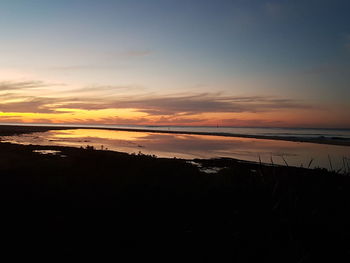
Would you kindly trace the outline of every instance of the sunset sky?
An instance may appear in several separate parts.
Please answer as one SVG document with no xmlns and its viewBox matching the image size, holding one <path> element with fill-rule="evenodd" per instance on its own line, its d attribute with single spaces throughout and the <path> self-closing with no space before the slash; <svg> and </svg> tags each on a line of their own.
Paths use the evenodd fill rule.
<svg viewBox="0 0 350 263">
<path fill-rule="evenodd" d="M 0 0 L 0 122 L 171 125 L 195 125 L 248 126 L 350 128 L 350 0 L 257 1 L 243 0 L 77 0 Z"/>
</svg>

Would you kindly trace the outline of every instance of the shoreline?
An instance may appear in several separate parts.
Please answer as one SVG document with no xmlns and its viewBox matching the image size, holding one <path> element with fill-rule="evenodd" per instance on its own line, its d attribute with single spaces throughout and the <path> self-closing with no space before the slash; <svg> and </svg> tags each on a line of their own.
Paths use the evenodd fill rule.
<svg viewBox="0 0 350 263">
<path fill-rule="evenodd" d="M 68 126 L 70 127 L 62 126 L 43 126 L 21 125 L 0 125 L 0 136 L 10 136 L 30 133 L 37 132 L 44 132 L 52 130 L 86 129 L 109 130 L 121 131 L 136 132 L 160 133 L 162 134 L 175 134 L 194 135 L 217 136 L 239 138 L 246 138 L 268 140 L 273 140 L 286 141 L 306 143 L 325 144 L 329 145 L 346 146 L 350 146 L 350 140 L 342 138 L 329 138 L 325 137 L 309 138 L 305 137 L 285 136 L 254 135 L 241 134 L 225 133 L 217 132 L 219 133 L 209 132 L 197 132 L 175 131 L 166 131 L 147 129 L 120 128 L 106 127 L 90 127 Z"/>
</svg>

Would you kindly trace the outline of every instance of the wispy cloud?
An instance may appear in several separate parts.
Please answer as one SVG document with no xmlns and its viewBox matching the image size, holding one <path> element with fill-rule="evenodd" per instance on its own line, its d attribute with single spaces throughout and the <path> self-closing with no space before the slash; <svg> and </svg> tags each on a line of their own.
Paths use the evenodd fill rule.
<svg viewBox="0 0 350 263">
<path fill-rule="evenodd" d="M 46 87 L 49 85 L 41 81 L 24 81 L 20 82 L 4 81 L 5 82 L 0 82 L 0 91 L 23 90 L 21 89 L 32 89 Z"/>
<path fill-rule="evenodd" d="M 236 96 L 221 92 L 194 93 L 194 92 L 171 94 L 165 94 L 147 93 L 142 87 L 132 86 L 92 86 L 84 88 L 69 89 L 65 88 L 64 92 L 56 88 L 44 95 L 40 92 L 41 96 L 35 96 L 36 93 L 32 92 L 35 88 L 47 88 L 51 85 L 38 81 L 28 81 L 24 82 L 0 82 L 0 112 L 18 115 L 22 113 L 44 114 L 37 117 L 35 121 L 43 120 L 49 115 L 54 119 L 62 113 L 68 122 L 77 123 L 108 123 L 131 124 L 170 124 L 174 125 L 179 124 L 183 125 L 188 124 L 212 123 L 214 121 L 209 118 L 210 114 L 225 117 L 220 117 L 224 125 L 255 125 L 275 125 L 279 123 L 268 123 L 258 119 L 250 122 L 236 118 L 225 119 L 231 114 L 247 113 L 252 114 L 256 113 L 261 114 L 274 112 L 307 109 L 313 108 L 313 105 L 298 100 L 268 96 Z M 9 120 L 18 120 L 19 117 L 10 117 L 3 117 L 0 121 Z M 108 114 L 104 115 L 103 110 L 107 110 Z M 131 112 L 138 114 L 127 115 Z M 94 111 L 90 116 L 89 111 Z"/>
<path fill-rule="evenodd" d="M 229 112 L 233 113 L 252 112 L 261 112 L 272 111 L 282 109 L 310 108 L 310 105 L 297 101 L 289 99 L 285 99 L 270 97 L 254 96 L 248 97 L 224 96 L 214 93 L 200 93 L 202 94 L 178 95 L 143 95 L 125 96 L 121 98 L 110 98 L 110 101 L 96 99 L 87 101 L 80 99 L 73 102 L 61 103 L 62 108 L 89 110 L 108 109 L 115 109 L 130 108 L 152 115 L 163 115 L 184 114 L 188 115 L 201 113 L 216 112 Z"/>
<path fill-rule="evenodd" d="M 249 126 L 254 127 L 258 126 L 263 127 L 267 127 L 271 126 L 274 127 L 278 127 L 286 125 L 289 122 L 285 120 L 284 121 L 278 120 L 274 120 L 254 119 L 248 119 L 250 120 L 245 119 L 233 118 L 229 118 L 231 119 L 226 119 L 220 120 L 220 124 L 224 126 L 245 126 L 245 127 Z"/>
<path fill-rule="evenodd" d="M 51 113 L 56 112 L 59 108 L 63 108 L 75 110 L 93 110 L 116 109 L 132 109 L 155 116 L 160 115 L 189 115 L 205 113 L 222 112 L 236 113 L 249 112 L 265 112 L 283 109 L 291 109 L 310 108 L 310 105 L 296 100 L 272 97 L 256 96 L 233 96 L 223 95 L 219 93 L 182 94 L 164 95 L 145 94 L 123 95 L 118 95 L 107 97 L 98 94 L 99 89 L 112 90 L 116 87 L 104 86 L 106 87 L 91 87 L 84 91 L 86 92 L 97 93 L 93 96 L 86 96 L 72 97 L 68 92 L 66 97 L 46 97 L 24 96 L 8 93 L 3 95 L 8 99 L 16 99 L 13 101 L 0 103 L 0 110 L 3 112 L 16 112 Z M 24 85 L 6 86 L 6 90 L 11 90 L 12 88 L 31 87 L 36 86 L 32 84 L 22 84 Z M 72 92 L 83 92 L 83 89 Z M 118 88 L 123 89 L 123 87 Z"/>
<path fill-rule="evenodd" d="M 3 122 L 21 122 L 23 120 L 22 116 L 6 115 L 0 115 L 0 121 Z"/>
<path fill-rule="evenodd" d="M 58 99 L 49 98 L 45 98 L 35 97 L 33 98 L 24 98 L 20 101 L 4 103 L 0 103 L 0 111 L 3 112 L 8 112 L 29 113 L 52 113 L 56 112 L 55 109 L 50 107 L 49 105 L 54 102 Z"/>
<path fill-rule="evenodd" d="M 186 125 L 184 124 L 194 125 L 198 123 L 203 123 L 209 119 L 203 118 L 192 118 L 177 116 L 159 116 L 156 118 L 149 119 L 151 118 L 142 117 L 128 118 L 120 116 L 110 116 L 106 117 L 100 118 L 95 118 L 79 119 L 77 118 L 73 121 L 77 123 L 96 124 L 109 124 L 130 125 Z"/>
<path fill-rule="evenodd" d="M 96 86 L 92 86 L 71 90 L 72 93 L 78 93 L 82 94 L 87 93 L 102 93 L 106 92 L 110 93 L 110 92 L 114 93 L 128 91 L 139 91 L 144 89 L 143 87 L 134 85 L 117 86 L 113 85 L 94 85 Z"/>
</svg>

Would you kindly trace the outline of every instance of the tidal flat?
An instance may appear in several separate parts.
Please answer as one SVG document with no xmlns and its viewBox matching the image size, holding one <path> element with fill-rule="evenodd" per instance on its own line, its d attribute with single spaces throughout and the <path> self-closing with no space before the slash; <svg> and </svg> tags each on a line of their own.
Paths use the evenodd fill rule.
<svg viewBox="0 0 350 263">
<path fill-rule="evenodd" d="M 185 130 L 173 132 L 153 130 L 144 131 L 123 129 L 107 127 L 65 127 L 25 126 L 0 126 L 0 141 L 28 145 L 81 147 L 92 146 L 97 149 L 107 149 L 119 152 L 132 153 L 140 153 L 166 158 L 196 159 L 229 158 L 273 164 L 313 168 L 324 168 L 337 171 L 344 171 L 350 159 L 350 146 L 310 142 L 300 142 L 282 139 L 287 130 L 275 129 L 249 129 L 233 130 L 242 132 L 246 130 L 250 137 L 239 137 L 231 134 L 228 136 L 208 135 L 208 132 L 204 133 L 205 129 L 197 128 L 197 134 L 189 133 Z M 337 142 L 347 142 L 348 134 L 344 132 L 337 135 L 337 131 L 320 130 L 316 131 L 312 130 L 305 131 L 296 131 L 293 136 L 315 140 L 322 134 L 326 135 L 325 139 L 335 141 L 334 136 L 338 136 Z M 268 131 L 275 134 L 280 139 L 265 139 L 266 135 L 260 135 L 265 138 L 253 138 L 259 134 L 264 134 Z M 222 130 L 231 131 L 222 127 Z M 309 137 L 305 137 L 307 132 Z"/>
</svg>

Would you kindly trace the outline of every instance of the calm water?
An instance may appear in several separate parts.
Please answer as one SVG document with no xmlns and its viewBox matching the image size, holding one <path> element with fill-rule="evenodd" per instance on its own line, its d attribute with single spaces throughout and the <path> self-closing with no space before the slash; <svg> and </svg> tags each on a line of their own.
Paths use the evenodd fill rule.
<svg viewBox="0 0 350 263">
<path fill-rule="evenodd" d="M 350 139 L 350 129 L 321 129 L 299 128 L 248 128 L 226 127 L 217 127 L 179 126 L 152 126 L 130 125 L 90 125 L 50 124 L 30 124 L 30 126 L 49 126 L 68 127 L 101 128 L 133 129 L 145 130 L 162 131 L 192 132 L 216 133 L 239 134 L 247 135 L 270 136 L 278 136 L 309 137 L 321 137 L 321 136 L 330 138 L 335 137 L 341 138 Z M 1 124 L 17 125 L 21 125 L 25 126 L 29 124 L 7 123 L 3 123 Z"/>
<path fill-rule="evenodd" d="M 275 164 L 284 164 L 282 157 L 286 160 L 289 165 L 298 166 L 302 165 L 307 167 L 312 157 L 314 160 L 311 167 L 319 167 L 330 168 L 329 155 L 334 169 L 341 169 L 344 165 L 344 160 L 350 164 L 350 147 L 307 143 L 291 142 L 287 141 L 245 138 L 199 135 L 171 134 L 151 132 L 134 132 L 96 129 L 70 129 L 68 130 L 57 130 L 45 132 L 20 135 L 21 136 L 3 136 L 1 140 L 25 144 L 49 145 L 72 146 L 77 147 L 91 145 L 98 149 L 106 149 L 131 153 L 136 153 L 141 152 L 145 154 L 152 154 L 162 157 L 174 157 L 190 159 L 197 158 L 229 157 L 253 161 L 259 161 L 259 155 L 263 163 L 271 163 L 271 158 Z"/>
</svg>

